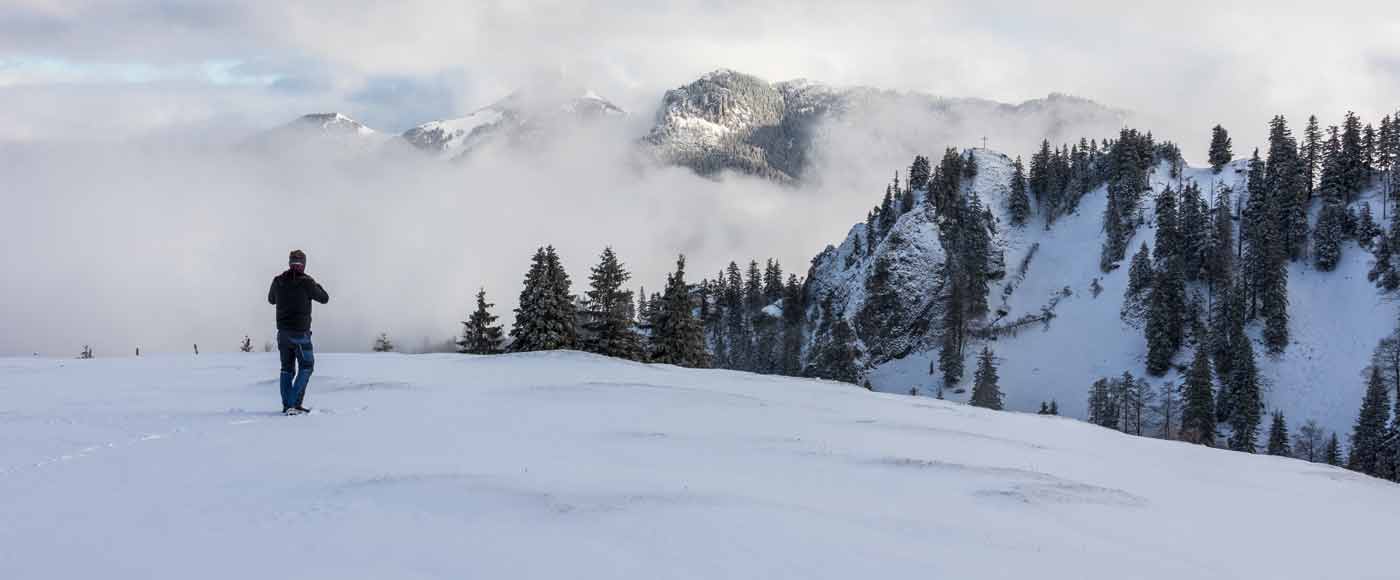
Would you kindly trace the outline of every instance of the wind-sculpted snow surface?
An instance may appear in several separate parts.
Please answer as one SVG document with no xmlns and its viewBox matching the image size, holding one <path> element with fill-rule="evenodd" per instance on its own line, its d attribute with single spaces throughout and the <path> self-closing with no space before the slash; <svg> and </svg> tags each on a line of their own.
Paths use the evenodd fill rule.
<svg viewBox="0 0 1400 580">
<path fill-rule="evenodd" d="M 1 359 L 0 371 L 0 577 L 9 578 L 542 578 L 1028 578 L 1177 580 L 1181 578 L 1393 579 L 1387 531 L 1400 515 L 1400 486 L 1322 465 L 1128 436 L 1065 418 L 992 412 L 930 399 L 870 393 L 846 384 L 637 364 L 570 352 L 492 356 L 321 355 L 308 401 L 318 412 L 298 418 L 276 415 L 276 355 L 261 353 L 87 360 Z"/>
</svg>

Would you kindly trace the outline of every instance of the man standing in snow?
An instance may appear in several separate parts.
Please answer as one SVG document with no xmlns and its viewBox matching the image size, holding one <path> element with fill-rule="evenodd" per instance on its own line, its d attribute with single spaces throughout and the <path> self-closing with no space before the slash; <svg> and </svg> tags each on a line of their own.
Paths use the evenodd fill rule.
<svg viewBox="0 0 1400 580">
<path fill-rule="evenodd" d="M 310 331 L 312 300 L 325 304 L 330 300 L 327 292 L 310 276 L 305 274 L 306 254 L 300 250 L 290 252 L 288 270 L 273 279 L 268 295 L 268 302 L 276 306 L 277 339 L 281 362 L 280 387 L 284 414 L 292 415 L 309 412 L 302 404 L 309 379 L 314 367 L 314 357 Z"/>
</svg>

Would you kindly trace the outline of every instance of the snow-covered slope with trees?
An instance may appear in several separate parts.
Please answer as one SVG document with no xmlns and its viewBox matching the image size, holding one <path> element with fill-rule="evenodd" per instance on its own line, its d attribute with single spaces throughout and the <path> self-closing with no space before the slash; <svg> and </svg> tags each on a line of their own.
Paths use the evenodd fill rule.
<svg viewBox="0 0 1400 580">
<path fill-rule="evenodd" d="M 1128 259 L 1107 274 L 1099 268 L 1107 187 L 1100 186 L 1086 194 L 1073 212 L 1058 216 L 1048 227 L 1043 212 L 1032 200 L 1032 219 L 1023 227 L 1011 227 L 1005 191 L 1012 170 L 1008 157 L 978 149 L 979 173 L 965 188 L 976 193 L 996 216 L 995 242 L 1005 275 L 989 285 L 989 315 L 978 326 L 999 330 L 977 334 L 964 356 L 968 368 L 984 344 L 996 352 L 1008 409 L 1034 412 L 1042 402 L 1057 400 L 1061 413 L 1086 418 L 1088 390 L 1093 380 L 1130 373 L 1142 379 L 1148 349 L 1142 328 L 1119 317 L 1128 279 Z M 1345 438 L 1354 422 L 1365 385 L 1362 374 L 1378 341 L 1396 330 L 1396 313 L 1388 297 L 1366 278 L 1374 256 L 1348 240 L 1336 271 L 1318 271 L 1307 258 L 1288 264 L 1290 344 L 1280 356 L 1266 355 L 1257 321 L 1246 328 L 1254 340 L 1266 411 L 1282 411 L 1294 427 L 1310 419 Z M 927 247 L 904 244 L 892 263 L 934 264 L 912 282 L 895 287 L 897 308 L 906 316 L 922 312 L 929 323 L 912 350 L 905 352 L 908 341 L 888 345 L 862 342 L 863 363 L 872 367 L 867 376 L 876 390 L 933 395 L 943 382 L 936 369 L 941 335 L 938 269 L 945 253 L 935 236 Z M 820 319 L 819 303 L 826 294 L 863 296 L 873 262 L 860 260 L 851 271 L 840 267 L 851 243 L 866 226 L 858 225 L 842 246 L 817 256 L 809 285 L 809 317 Z M 1239 159 L 1216 174 L 1211 169 L 1183 166 L 1175 178 L 1168 163 L 1160 163 L 1149 176 L 1152 193 L 1196 182 L 1207 195 L 1222 186 L 1231 188 L 1234 208 L 1247 201 L 1247 161 Z M 1140 206 L 1143 222 L 1128 243 L 1128 253 L 1155 242 L 1153 193 L 1146 196 Z M 1351 204 L 1353 211 L 1368 203 L 1379 220 L 1380 192 L 1370 188 Z M 1152 388 L 1181 385 L 1185 378 L 1175 368 L 1162 377 L 1147 377 Z M 1178 368 L 1189 366 L 1194 349 L 1188 346 L 1173 359 Z M 1207 304 L 1216 297 L 1203 284 L 1189 287 Z M 897 232 L 906 221 L 928 221 L 916 212 L 901 216 Z M 947 398 L 963 400 L 968 394 L 945 392 Z M 870 336 L 853 325 L 862 341 Z M 888 251 L 883 241 L 876 255 Z"/>
<path fill-rule="evenodd" d="M 871 393 L 845 384 L 633 363 L 570 352 L 509 355 L 320 355 L 308 400 L 317 412 L 296 418 L 276 415 L 276 355 L 261 353 L 82 360 L 0 359 L 0 577 L 11 578 L 390 578 L 850 578 L 855 577 L 1109 579 L 1254 578 L 1382 580 L 1395 577 L 1388 531 L 1400 515 L 1400 486 L 1325 465 L 1130 436 L 1065 418 L 988 411 L 931 399 Z"/>
</svg>

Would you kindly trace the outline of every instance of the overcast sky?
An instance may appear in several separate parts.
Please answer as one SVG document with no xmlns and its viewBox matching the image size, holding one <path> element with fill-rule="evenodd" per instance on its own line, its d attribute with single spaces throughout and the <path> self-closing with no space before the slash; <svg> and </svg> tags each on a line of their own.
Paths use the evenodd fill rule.
<svg viewBox="0 0 1400 580">
<path fill-rule="evenodd" d="M 730 260 L 777 258 L 799 276 L 824 245 L 837 242 L 882 194 L 884 181 L 913 155 L 858 131 L 833 131 L 816 184 L 796 190 L 749 178 L 703 179 L 677 168 L 638 170 L 630 161 L 637 129 L 644 132 L 663 92 L 723 66 L 778 81 L 793 78 L 1016 102 L 1062 91 L 1132 111 L 1132 123 L 1177 142 L 1198 162 L 1217 121 L 1231 129 L 1238 157 L 1262 141 L 1270 115 L 1287 114 L 1298 131 L 1309 112 L 1335 124 L 1349 108 L 1371 122 L 1400 104 L 1400 3 L 1154 2 L 1128 10 L 1122 2 L 765 1 L 605 2 L 362 0 L 329 1 L 0 0 L 0 269 L 13 284 L 0 285 L 0 355 L 35 352 L 65 357 L 92 343 L 101 355 L 146 351 L 231 350 L 245 333 L 260 343 L 271 336 L 271 314 L 262 294 L 294 246 L 310 252 L 313 272 L 330 287 L 333 303 L 317 310 L 318 346 L 361 351 L 382 330 L 411 345 L 452 335 L 478 287 L 485 287 L 507 321 L 530 253 L 542 243 L 558 245 L 579 291 L 599 250 L 611 244 L 635 272 L 631 285 L 659 290 L 678 253 L 688 254 L 693 279 L 714 273 Z M 527 158 L 509 155 L 456 165 L 425 160 L 393 163 L 232 155 L 221 147 L 309 112 L 340 110 L 386 132 L 469 112 L 535 80 L 560 77 L 593 90 L 635 113 L 622 135 L 576 135 Z M 970 145 L 980 126 L 945 131 L 899 112 L 900 134 L 920 136 L 912 151 L 934 154 L 944 145 Z"/>
<path fill-rule="evenodd" d="M 397 131 L 430 119 L 469 112 L 541 74 L 564 74 L 635 111 L 651 114 L 663 89 L 678 86 L 715 67 L 733 68 L 775 80 L 803 77 L 830 82 L 1018 101 L 1060 91 L 1086 97 L 1153 119 L 1154 130 L 1182 140 L 1190 154 L 1215 122 L 1224 122 L 1249 145 L 1276 111 L 1296 118 L 1315 111 L 1328 123 L 1350 107 L 1369 119 L 1400 106 L 1400 2 L 981 2 L 818 0 L 747 2 L 720 0 L 659 1 L 417 0 L 196 1 L 140 0 L 7 0 L 0 4 L 0 138 L 25 139 L 84 132 L 119 138 L 132 134 L 240 129 L 275 125 L 305 111 L 342 110 L 383 129 Z"/>
</svg>

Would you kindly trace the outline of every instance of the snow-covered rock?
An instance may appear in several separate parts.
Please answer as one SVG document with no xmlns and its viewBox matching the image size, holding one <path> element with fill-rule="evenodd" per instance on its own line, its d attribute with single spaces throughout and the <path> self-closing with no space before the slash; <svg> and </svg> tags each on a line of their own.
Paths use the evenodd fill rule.
<svg viewBox="0 0 1400 580">
<path fill-rule="evenodd" d="M 316 412 L 295 418 L 277 415 L 277 356 L 267 353 L 73 360 L 10 359 L 0 365 L 0 522 L 0 578 L 206 579 L 563 578 L 896 578 L 1140 579 L 1231 578 L 1388 580 L 1394 577 L 1390 530 L 1400 516 L 1400 486 L 1324 465 L 1129 436 L 1069 419 L 976 409 L 950 402 L 873 393 L 846 384 L 639 364 L 577 353 L 555 352 L 483 357 L 463 355 L 319 354 L 307 402 Z"/>
<path fill-rule="evenodd" d="M 534 140 L 548 137 L 577 123 L 593 122 L 602 119 L 619 119 L 627 116 L 625 111 L 590 90 L 568 91 L 555 86 L 527 91 L 518 91 L 494 103 L 461 118 L 429 122 L 410 129 L 402 135 L 403 139 L 418 149 L 446 158 L 461 157 L 480 147 L 495 143 L 527 143 Z"/>
<path fill-rule="evenodd" d="M 883 90 L 867 87 L 836 87 L 803 79 L 775 83 L 733 70 L 722 69 L 707 74 L 688 85 L 666 92 L 647 142 L 653 155 L 664 162 L 686 166 L 709 176 L 729 169 L 786 182 L 802 179 L 806 170 L 818 159 L 831 155 L 862 154 L 848 149 L 879 143 L 901 149 L 918 140 L 918 147 L 928 147 L 932 141 L 958 143 L 974 136 L 991 135 L 1037 143 L 1044 137 L 1056 142 L 1103 130 L 1117 131 L 1128 114 L 1085 99 L 1058 94 L 1013 105 L 980 99 L 960 99 Z"/>
</svg>

